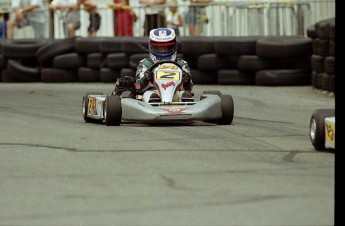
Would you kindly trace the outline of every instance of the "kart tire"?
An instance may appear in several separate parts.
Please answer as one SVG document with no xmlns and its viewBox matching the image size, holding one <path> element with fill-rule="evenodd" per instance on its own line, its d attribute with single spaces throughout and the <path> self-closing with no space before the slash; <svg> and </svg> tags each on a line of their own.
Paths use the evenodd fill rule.
<svg viewBox="0 0 345 226">
<path fill-rule="evenodd" d="M 100 120 L 98 120 L 87 117 L 88 105 L 88 96 L 91 95 L 104 95 L 103 92 L 87 92 L 83 97 L 82 108 L 82 112 L 84 121 L 88 123 L 91 122 L 95 122 Z"/>
<path fill-rule="evenodd" d="M 219 120 L 218 118 L 218 124 L 223 125 L 231 125 L 234 115 L 234 104 L 233 99 L 231 95 L 222 95 L 220 96 L 221 100 L 221 108 L 222 116 Z"/>
<path fill-rule="evenodd" d="M 105 124 L 108 126 L 116 125 L 116 126 L 120 125 L 122 116 L 121 100 L 120 96 L 114 95 L 108 95 L 105 100 L 104 112 L 104 116 Z"/>
<path fill-rule="evenodd" d="M 317 109 L 312 115 L 310 121 L 310 134 L 309 132 L 311 142 L 315 149 L 319 151 L 324 150 L 325 150 L 325 121 L 324 121 L 326 117 L 330 117 L 335 116 L 335 110 L 333 109 Z"/>
</svg>

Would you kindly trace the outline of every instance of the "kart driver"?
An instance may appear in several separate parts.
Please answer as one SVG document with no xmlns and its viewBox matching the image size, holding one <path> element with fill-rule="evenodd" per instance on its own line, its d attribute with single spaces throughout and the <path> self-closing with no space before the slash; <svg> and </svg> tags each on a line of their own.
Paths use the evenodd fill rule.
<svg viewBox="0 0 345 226">
<path fill-rule="evenodd" d="M 143 93 L 143 101 L 148 102 L 160 102 L 160 97 L 158 92 L 156 88 L 152 83 L 153 81 L 154 73 L 148 70 L 153 64 L 160 61 L 169 60 L 177 62 L 181 66 L 183 74 L 182 75 L 182 85 L 184 91 L 179 91 L 176 96 L 175 94 L 174 101 L 190 102 L 195 100 L 193 100 L 191 92 L 193 88 L 193 84 L 190 73 L 190 69 L 187 62 L 177 57 L 177 49 L 176 36 L 174 30 L 170 28 L 158 28 L 150 31 L 149 38 L 149 50 L 150 56 L 141 60 L 138 65 L 136 73 L 136 83 L 141 85 L 138 91 Z"/>
</svg>

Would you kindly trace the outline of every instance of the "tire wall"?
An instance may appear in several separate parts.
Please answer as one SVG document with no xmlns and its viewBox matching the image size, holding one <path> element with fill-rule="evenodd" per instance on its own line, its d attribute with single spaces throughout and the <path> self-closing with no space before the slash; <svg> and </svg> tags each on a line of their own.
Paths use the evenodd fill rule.
<svg viewBox="0 0 345 226">
<path fill-rule="evenodd" d="M 318 22 L 314 25 L 310 26 L 307 30 L 308 37 L 312 39 L 313 44 L 311 60 L 312 80 L 312 85 L 315 89 L 329 92 L 334 94 L 335 90 L 335 21 L 334 17 L 329 19 L 323 20 Z"/>
<path fill-rule="evenodd" d="M 321 46 L 329 45 L 328 53 L 325 48 L 315 51 L 315 43 L 319 40 L 323 40 L 326 36 L 322 31 L 327 30 L 320 26 L 322 39 L 314 32 L 312 37 L 286 36 L 212 37 L 178 37 L 178 56 L 187 61 L 190 67 L 194 84 L 251 85 L 279 86 L 284 85 L 312 85 L 314 72 L 312 74 L 313 56 L 321 51 L 322 53 L 315 62 L 322 62 L 323 58 L 331 57 L 330 44 L 334 45 L 336 41 L 321 42 Z M 121 37 L 96 37 L 92 38 L 80 37 L 71 38 L 50 40 L 30 40 L 0 41 L 0 62 L 1 82 L 105 82 L 112 83 L 127 70 L 135 71 L 135 66 L 138 62 L 140 57 L 148 56 L 148 37 L 134 37 L 125 39 Z M 329 74 L 332 70 L 332 59 L 328 58 L 327 65 L 323 66 Z M 22 76 L 14 75 L 15 71 L 22 71 Z M 317 74 L 325 73 L 324 69 L 320 68 Z M 309 29 L 308 34 L 314 31 Z"/>
</svg>

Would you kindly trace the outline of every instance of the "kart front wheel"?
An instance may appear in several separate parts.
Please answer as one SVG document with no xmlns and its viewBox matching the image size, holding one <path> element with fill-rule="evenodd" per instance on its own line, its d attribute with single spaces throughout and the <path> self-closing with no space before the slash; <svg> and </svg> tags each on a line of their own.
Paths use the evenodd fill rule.
<svg viewBox="0 0 345 226">
<path fill-rule="evenodd" d="M 117 125 L 117 126 L 120 125 L 122 116 L 121 97 L 117 95 L 108 95 L 105 100 L 104 113 L 105 124 L 108 126 Z"/>
<path fill-rule="evenodd" d="M 222 116 L 219 120 L 218 118 L 218 124 L 223 125 L 229 125 L 232 123 L 234 115 L 234 104 L 233 99 L 231 95 L 220 95 L 221 101 L 221 108 Z"/>
<path fill-rule="evenodd" d="M 97 121 L 94 119 L 90 118 L 87 116 L 89 100 L 89 95 L 103 95 L 103 93 L 101 92 L 88 92 L 83 96 L 82 107 L 82 112 L 84 121 L 87 122 L 87 123 Z"/>
<path fill-rule="evenodd" d="M 310 138 L 311 142 L 315 149 L 321 151 L 321 150 L 325 150 L 325 118 L 327 117 L 331 117 L 335 116 L 335 112 L 334 109 L 317 109 L 312 115 L 310 121 Z"/>
</svg>

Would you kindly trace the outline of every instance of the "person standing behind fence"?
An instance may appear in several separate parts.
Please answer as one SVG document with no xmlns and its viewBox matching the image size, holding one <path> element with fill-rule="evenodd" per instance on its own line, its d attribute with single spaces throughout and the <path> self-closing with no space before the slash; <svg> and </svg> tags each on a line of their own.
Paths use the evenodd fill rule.
<svg viewBox="0 0 345 226">
<path fill-rule="evenodd" d="M 189 28 L 189 35 L 192 36 L 199 36 L 201 33 L 201 29 L 203 24 L 208 23 L 208 18 L 206 14 L 206 11 L 205 6 L 191 5 L 194 3 L 210 3 L 214 1 L 212 0 L 189 0 L 191 4 L 189 7 L 188 13 L 187 13 L 185 21 Z M 188 0 L 184 0 L 182 1 L 186 1 Z"/>
<path fill-rule="evenodd" d="M 178 9 L 177 4 L 177 0 L 171 0 L 168 2 L 172 5 L 169 7 L 169 11 L 166 16 L 166 26 L 173 29 L 175 32 L 176 36 L 178 36 L 180 35 L 179 28 L 180 27 L 183 25 L 183 21 L 182 16 L 177 10 Z"/>
<path fill-rule="evenodd" d="M 78 0 L 77 2 L 77 6 L 80 10 L 80 6 L 83 5 L 85 11 L 89 13 L 89 21 L 90 21 L 88 29 L 88 36 L 90 37 L 94 37 L 97 35 L 97 31 L 99 30 L 101 22 L 101 17 L 99 13 L 97 11 L 97 6 L 93 1 L 89 0 Z"/>
<path fill-rule="evenodd" d="M 60 10 L 62 11 L 63 24 L 63 28 L 65 36 L 72 37 L 76 36 L 75 35 L 75 31 L 79 29 L 81 25 L 80 20 L 80 12 L 78 8 L 77 1 L 78 0 L 53 0 L 50 5 L 49 8 L 55 11 Z"/>
<path fill-rule="evenodd" d="M 0 9 L 0 39 L 6 39 L 7 37 L 7 22 L 5 14 L 6 16 L 6 14 L 2 12 L 1 11 Z"/>
<path fill-rule="evenodd" d="M 137 16 L 132 10 L 129 5 L 129 0 L 114 0 L 114 4 L 108 4 L 108 7 L 114 9 L 114 35 L 117 36 L 133 36 L 133 22 L 136 22 L 138 18 Z"/>
<path fill-rule="evenodd" d="M 45 25 L 46 17 L 44 12 L 42 0 L 12 0 L 12 8 L 15 13 L 10 17 L 12 17 L 7 23 L 7 39 L 14 39 L 14 32 L 15 28 L 22 28 L 29 25 L 33 28 L 34 34 L 34 38 L 41 39 L 45 37 Z"/>
<path fill-rule="evenodd" d="M 153 29 L 166 26 L 165 25 L 165 21 L 164 8 L 162 7 L 160 8 L 156 6 L 158 6 L 166 4 L 166 0 L 140 0 L 140 4 L 150 8 L 146 9 L 145 8 L 146 12 L 144 26 L 144 36 L 148 36 L 150 31 Z"/>
</svg>

